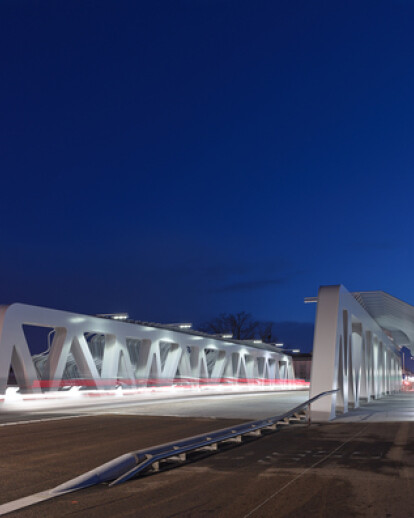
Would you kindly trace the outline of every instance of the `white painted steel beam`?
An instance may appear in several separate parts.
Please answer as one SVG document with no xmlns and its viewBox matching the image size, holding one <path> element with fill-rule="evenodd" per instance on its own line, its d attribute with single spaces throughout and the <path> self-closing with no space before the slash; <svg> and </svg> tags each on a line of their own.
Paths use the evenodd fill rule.
<svg viewBox="0 0 414 518">
<path fill-rule="evenodd" d="M 196 382 L 208 380 L 237 379 L 241 378 L 270 380 L 281 379 L 293 380 L 294 374 L 291 357 L 267 347 L 256 347 L 232 340 L 226 340 L 190 332 L 182 332 L 176 329 L 120 321 L 16 303 L 9 306 L 0 306 L 0 395 L 5 393 L 11 365 L 21 390 L 28 392 L 40 391 L 43 381 L 59 388 L 63 381 L 69 357 L 73 358 L 81 379 L 88 381 L 88 386 L 105 388 L 117 384 L 121 378 L 123 383 L 132 386 L 144 386 L 154 381 L 171 385 L 176 378 L 190 379 Z M 38 373 L 32 359 L 22 325 L 28 325 L 55 329 L 54 337 L 43 373 Z M 99 365 L 93 356 L 86 338 L 92 334 L 104 336 L 103 356 Z M 137 358 L 132 362 L 128 346 L 132 342 L 137 345 Z"/>
<path fill-rule="evenodd" d="M 372 398 L 379 398 L 385 395 L 400 390 L 402 381 L 401 360 L 398 348 L 379 325 L 355 298 L 342 286 L 324 286 L 319 289 L 314 341 L 310 391 L 310 398 L 326 390 L 339 389 L 337 393 L 317 401 L 311 405 L 312 420 L 331 420 L 340 412 L 347 413 L 350 409 L 359 407 L 362 398 L 368 401 Z"/>
</svg>

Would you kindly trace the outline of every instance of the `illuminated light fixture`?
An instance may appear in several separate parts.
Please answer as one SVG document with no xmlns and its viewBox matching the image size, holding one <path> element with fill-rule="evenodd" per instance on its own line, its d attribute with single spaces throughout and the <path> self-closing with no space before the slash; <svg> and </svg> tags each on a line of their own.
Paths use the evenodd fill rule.
<svg viewBox="0 0 414 518">
<path fill-rule="evenodd" d="M 85 321 L 85 318 L 81 317 L 71 317 L 71 323 L 81 323 Z"/>
<path fill-rule="evenodd" d="M 275 343 L 275 346 L 278 347 L 282 347 L 285 345 L 282 343 Z"/>
<path fill-rule="evenodd" d="M 18 387 L 10 386 L 6 388 L 5 393 L 6 396 L 14 396 L 18 394 L 20 390 L 20 388 Z"/>
<path fill-rule="evenodd" d="M 301 352 L 300 349 L 285 349 L 283 350 L 289 353 L 299 353 Z"/>
<path fill-rule="evenodd" d="M 318 301 L 318 297 L 305 297 L 304 300 L 305 304 L 312 303 L 317 303 Z"/>
<path fill-rule="evenodd" d="M 229 333 L 231 334 L 221 334 L 221 338 L 229 339 L 233 338 L 233 334 Z"/>
<path fill-rule="evenodd" d="M 192 323 L 174 323 L 170 324 L 165 324 L 166 327 L 170 327 L 182 329 L 191 329 L 192 327 Z"/>
<path fill-rule="evenodd" d="M 262 342 L 262 340 L 253 340 L 253 343 L 256 344 L 261 344 Z"/>
<path fill-rule="evenodd" d="M 115 320 L 125 320 L 129 318 L 129 314 L 127 313 L 112 313 L 108 314 L 98 314 L 96 315 L 97 317 L 108 318 Z"/>
</svg>

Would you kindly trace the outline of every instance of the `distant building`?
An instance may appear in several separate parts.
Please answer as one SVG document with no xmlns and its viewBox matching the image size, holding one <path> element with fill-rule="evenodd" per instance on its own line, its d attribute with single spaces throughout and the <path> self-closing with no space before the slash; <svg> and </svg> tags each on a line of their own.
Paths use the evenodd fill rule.
<svg viewBox="0 0 414 518">
<path fill-rule="evenodd" d="M 312 358 L 312 353 L 303 353 L 297 354 L 292 355 L 293 365 L 294 366 L 295 378 L 302 379 L 306 381 L 310 381 L 311 370 Z"/>
</svg>

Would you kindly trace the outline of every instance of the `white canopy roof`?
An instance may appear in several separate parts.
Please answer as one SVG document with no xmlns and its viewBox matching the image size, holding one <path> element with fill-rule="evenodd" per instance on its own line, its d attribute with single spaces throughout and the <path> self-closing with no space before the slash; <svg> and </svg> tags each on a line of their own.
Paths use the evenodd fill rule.
<svg viewBox="0 0 414 518">
<path fill-rule="evenodd" d="M 414 344 L 414 306 L 411 305 L 383 291 L 368 291 L 364 292 L 357 292 L 351 293 L 370 315 L 384 330 L 387 334 L 391 336 L 395 344 L 399 346 L 407 346 L 411 348 Z"/>
</svg>

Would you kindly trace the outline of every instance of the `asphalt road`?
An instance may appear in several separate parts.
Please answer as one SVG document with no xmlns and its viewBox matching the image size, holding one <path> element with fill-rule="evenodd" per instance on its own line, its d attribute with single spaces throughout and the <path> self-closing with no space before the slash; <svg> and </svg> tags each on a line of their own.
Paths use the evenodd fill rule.
<svg viewBox="0 0 414 518">
<path fill-rule="evenodd" d="M 225 447 L 218 454 L 203 456 L 176 469 L 165 469 L 158 474 L 148 475 L 110 489 L 105 484 L 47 501 L 15 512 L 9 516 L 42 517 L 70 516 L 75 517 L 243 517 L 356 517 L 413 518 L 412 491 L 414 484 L 414 393 L 405 393 L 374 401 L 351 413 L 340 417 L 335 423 L 291 426 L 257 440 L 252 439 L 237 447 Z M 308 398 L 306 392 L 298 393 L 217 395 L 141 401 L 100 401 L 85 408 L 53 408 L 46 413 L 41 409 L 23 414 L 15 425 L 10 419 L 19 417 L 19 412 L 3 413 L 0 428 L 0 504 L 52 488 L 124 453 L 233 425 L 244 420 L 278 414 Z M 216 415 L 216 417 L 184 417 L 189 414 Z M 233 415 L 233 419 L 223 419 L 219 415 Z M 150 413 L 165 413 L 161 418 Z"/>
<path fill-rule="evenodd" d="M 240 419 L 258 419 L 280 414 L 300 404 L 309 398 L 308 391 L 286 391 L 282 392 L 272 391 L 249 391 L 242 393 L 202 393 L 174 395 L 130 396 L 106 398 L 102 397 L 96 398 L 91 401 L 61 401 L 37 402 L 0 406 L 0 426 L 9 423 L 45 419 L 68 418 L 77 416 L 109 414 L 196 417 L 208 417 Z"/>
<path fill-rule="evenodd" d="M 174 469 L 166 470 L 154 475 L 142 477 L 111 489 L 104 485 L 94 487 L 38 504 L 10 515 L 22 517 L 150 517 L 292 517 L 371 517 L 398 518 L 413 517 L 412 492 L 414 485 L 414 422 L 384 423 L 362 423 L 358 422 L 317 425 L 296 425 Z M 53 487 L 122 453 L 233 424 L 236 420 L 118 415 L 109 415 L 5 426 L 0 429 L 1 453 L 0 503 Z"/>
</svg>

